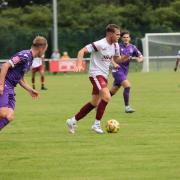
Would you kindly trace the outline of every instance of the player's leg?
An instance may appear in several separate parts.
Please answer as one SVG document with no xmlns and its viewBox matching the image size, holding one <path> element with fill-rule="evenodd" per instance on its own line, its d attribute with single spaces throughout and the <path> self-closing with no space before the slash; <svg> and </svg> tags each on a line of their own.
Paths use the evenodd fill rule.
<svg viewBox="0 0 180 180">
<path fill-rule="evenodd" d="M 103 132 L 102 128 L 101 127 L 101 120 L 105 111 L 107 105 L 111 98 L 111 96 L 109 92 L 109 90 L 107 87 L 100 90 L 100 100 L 97 107 L 96 114 L 96 118 L 94 123 L 92 127 L 93 130 L 97 133 L 102 134 Z"/>
<path fill-rule="evenodd" d="M 112 73 L 114 80 L 113 85 L 110 90 L 110 92 L 111 96 L 115 95 L 121 86 L 121 82 L 125 79 L 123 77 L 125 76 L 121 73 L 123 72 L 116 71 L 118 72 L 114 72 Z"/>
<path fill-rule="evenodd" d="M 31 82 L 32 80 L 32 86 L 34 90 L 35 88 L 35 78 L 37 70 L 36 68 L 32 68 L 32 77 Z"/>
<path fill-rule="evenodd" d="M 101 128 L 101 120 L 105 111 L 105 109 L 107 105 L 111 98 L 111 96 L 108 88 L 107 87 L 107 83 L 108 83 L 106 79 L 102 76 L 97 76 L 96 78 L 98 82 L 97 84 L 99 88 L 99 92 L 100 102 L 99 100 L 96 112 L 96 118 L 94 123 L 92 127 L 93 130 L 97 133 L 102 134 L 103 132 L 103 130 Z"/>
<path fill-rule="evenodd" d="M 129 103 L 130 91 L 131 87 L 130 83 L 127 79 L 125 80 L 121 83 L 124 89 L 123 93 L 125 108 L 125 112 L 128 113 L 132 113 L 136 111 L 130 107 Z"/>
<path fill-rule="evenodd" d="M 0 130 L 1 130 L 10 122 L 14 119 L 14 113 L 13 109 L 7 107 L 3 107 L 1 108 L 0 109 Z"/>
<path fill-rule="evenodd" d="M 3 95 L 0 96 L 0 130 L 4 128 L 8 123 L 14 119 L 14 115 L 15 101 L 15 96 L 14 89 L 10 88 L 9 89 L 6 85 L 3 92 Z"/>
<path fill-rule="evenodd" d="M 83 118 L 92 110 L 96 107 L 99 102 L 99 90 L 96 84 L 96 83 L 92 77 L 89 78 L 92 84 L 93 88 L 92 93 L 92 97 L 91 101 L 87 103 L 80 109 L 78 113 L 74 114 L 76 115 L 66 121 L 69 128 L 69 132 L 71 133 L 75 133 L 76 123 Z"/>
<path fill-rule="evenodd" d="M 99 102 L 99 95 L 92 95 L 92 97 L 91 101 L 87 103 L 80 109 L 78 113 L 74 114 L 76 115 L 71 118 L 67 120 L 67 124 L 69 128 L 69 132 L 71 133 L 75 133 L 76 126 L 77 122 L 83 118 L 92 110 L 96 107 Z"/>
<path fill-rule="evenodd" d="M 40 77 L 41 83 L 41 90 L 47 90 L 47 89 L 44 84 L 45 84 L 44 70 L 44 66 L 42 64 L 39 68 Z"/>
<path fill-rule="evenodd" d="M 120 87 L 120 86 L 113 85 L 110 90 L 110 95 L 112 96 L 116 94 Z"/>
</svg>

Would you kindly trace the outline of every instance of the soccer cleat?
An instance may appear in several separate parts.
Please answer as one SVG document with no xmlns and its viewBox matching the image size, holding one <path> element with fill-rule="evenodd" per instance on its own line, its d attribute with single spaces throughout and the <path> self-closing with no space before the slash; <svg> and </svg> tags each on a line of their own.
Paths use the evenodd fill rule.
<svg viewBox="0 0 180 180">
<path fill-rule="evenodd" d="M 125 108 L 125 112 L 128 113 L 132 113 L 136 111 L 129 106 L 128 106 L 126 107 Z"/>
<path fill-rule="evenodd" d="M 92 130 L 99 134 L 103 134 L 104 133 L 102 129 L 101 128 L 100 124 L 95 124 L 93 125 L 92 126 Z"/>
<path fill-rule="evenodd" d="M 67 121 L 66 122 L 69 129 L 69 132 L 73 134 L 75 133 L 76 123 L 73 122 L 72 119 L 67 119 Z"/>
</svg>

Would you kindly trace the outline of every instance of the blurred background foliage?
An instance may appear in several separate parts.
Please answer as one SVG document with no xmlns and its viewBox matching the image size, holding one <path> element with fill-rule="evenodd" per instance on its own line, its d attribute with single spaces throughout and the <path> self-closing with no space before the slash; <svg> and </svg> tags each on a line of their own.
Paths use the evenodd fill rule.
<svg viewBox="0 0 180 180">
<path fill-rule="evenodd" d="M 134 44 L 138 45 L 140 40 L 146 33 L 155 32 L 178 32 L 180 28 L 180 0 L 91 0 L 93 1 L 85 0 L 74 0 L 70 1 L 62 0 L 57 0 L 58 6 L 58 21 L 59 49 L 61 53 L 64 51 L 68 51 L 71 57 L 75 57 L 78 50 L 87 44 L 104 36 L 104 29 L 108 23 L 115 23 L 121 26 L 121 31 L 128 29 L 131 32 Z M 47 55 L 49 58 L 52 51 L 52 1 L 46 0 L 0 0 L 0 48 L 1 46 L 0 55 L 0 59 L 4 58 L 8 58 L 17 51 L 23 49 L 30 48 L 32 40 L 35 35 L 43 35 L 47 37 L 49 42 L 49 47 Z"/>
</svg>

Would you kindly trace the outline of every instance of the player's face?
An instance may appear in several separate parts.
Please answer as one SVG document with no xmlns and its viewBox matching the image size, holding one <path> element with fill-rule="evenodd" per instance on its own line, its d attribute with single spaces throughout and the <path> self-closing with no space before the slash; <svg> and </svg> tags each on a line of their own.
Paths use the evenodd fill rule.
<svg viewBox="0 0 180 180">
<path fill-rule="evenodd" d="M 129 44 L 131 39 L 129 34 L 125 34 L 122 36 L 122 40 L 124 44 Z"/>
<path fill-rule="evenodd" d="M 112 34 L 112 41 L 113 43 L 118 42 L 118 41 L 120 37 L 120 30 L 115 28 L 115 32 L 113 33 Z"/>
<path fill-rule="evenodd" d="M 38 57 L 42 57 L 45 53 L 48 47 L 48 45 L 45 46 L 47 47 L 43 47 L 39 49 L 39 52 Z"/>
</svg>

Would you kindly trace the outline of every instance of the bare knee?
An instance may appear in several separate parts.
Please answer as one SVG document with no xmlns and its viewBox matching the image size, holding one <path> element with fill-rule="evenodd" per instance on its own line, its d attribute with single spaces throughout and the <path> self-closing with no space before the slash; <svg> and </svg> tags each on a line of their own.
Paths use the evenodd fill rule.
<svg viewBox="0 0 180 180">
<path fill-rule="evenodd" d="M 9 114 L 5 117 L 9 120 L 7 121 L 13 121 L 14 119 L 14 115 L 13 114 Z"/>
<path fill-rule="evenodd" d="M 112 99 L 111 98 L 110 94 L 108 94 L 102 98 L 104 101 L 108 102 Z"/>
</svg>

